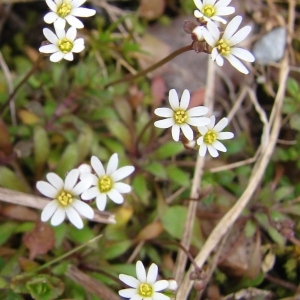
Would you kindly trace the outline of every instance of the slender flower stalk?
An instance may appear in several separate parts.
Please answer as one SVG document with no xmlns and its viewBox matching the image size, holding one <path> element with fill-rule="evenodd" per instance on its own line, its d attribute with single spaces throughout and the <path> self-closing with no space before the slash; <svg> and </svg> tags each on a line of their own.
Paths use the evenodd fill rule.
<svg viewBox="0 0 300 300">
<path fill-rule="evenodd" d="M 51 44 L 45 45 L 40 47 L 39 50 L 40 52 L 49 54 L 52 53 L 50 57 L 50 61 L 54 62 L 58 62 L 63 59 L 70 61 L 74 60 L 73 59 L 73 52 L 77 53 L 81 52 L 84 48 L 84 42 L 83 38 L 75 39 L 77 32 L 76 28 L 70 27 L 65 33 L 65 30 L 60 28 L 55 25 L 55 29 L 56 35 L 50 30 L 44 27 L 43 31 L 44 35 Z"/>
<path fill-rule="evenodd" d="M 86 0 L 46 0 L 46 2 L 51 11 L 45 15 L 44 20 L 46 23 L 50 24 L 54 23 L 58 28 L 63 29 L 65 28 L 66 22 L 68 22 L 70 26 L 74 27 L 79 29 L 84 27 L 83 23 L 76 17 L 89 17 L 95 15 L 96 11 L 93 9 L 84 8 L 80 7 Z"/>
<path fill-rule="evenodd" d="M 213 158 L 219 156 L 218 151 L 226 152 L 227 151 L 226 147 L 218 140 L 223 140 L 232 139 L 234 136 L 234 134 L 230 132 L 221 132 L 228 124 L 228 119 L 226 118 L 221 119 L 215 126 L 215 116 L 210 116 L 210 122 L 207 126 L 197 127 L 201 135 L 197 140 L 197 144 L 200 146 L 199 151 L 199 155 L 203 157 L 206 153 L 208 149 L 208 151 Z"/>
<path fill-rule="evenodd" d="M 184 90 L 180 103 L 179 100 L 178 95 L 175 89 L 171 89 L 169 92 L 169 101 L 171 108 L 159 108 L 155 109 L 154 113 L 159 116 L 167 119 L 161 120 L 155 122 L 154 125 L 159 128 L 167 128 L 172 127 L 172 136 L 175 141 L 179 141 L 180 129 L 188 140 L 192 140 L 194 136 L 193 131 L 190 126 L 204 126 L 209 123 L 209 119 L 205 117 L 200 117 L 208 113 L 208 108 L 203 106 L 199 106 L 188 109 L 189 104 L 190 100 L 190 94 L 188 90 Z"/>
<path fill-rule="evenodd" d="M 157 281 L 158 270 L 158 266 L 156 264 L 152 263 L 149 269 L 147 275 L 143 264 L 141 261 L 137 261 L 136 266 L 136 272 L 137 278 L 128 275 L 122 274 L 119 275 L 119 279 L 129 286 L 130 288 L 120 290 L 119 293 L 120 296 L 133 300 L 169 300 L 171 298 L 159 292 L 166 289 L 169 287 L 169 282 L 166 280 L 161 280 Z"/>
<path fill-rule="evenodd" d="M 41 219 L 44 223 L 50 219 L 53 226 L 61 224 L 67 216 L 73 225 L 79 229 L 83 228 L 83 223 L 79 214 L 89 219 L 92 219 L 94 215 L 93 209 L 87 204 L 79 200 L 79 195 L 89 188 L 92 182 L 88 179 L 83 180 L 78 183 L 79 175 L 80 174 L 78 169 L 72 169 L 67 175 L 64 182 L 56 173 L 49 173 L 45 176 L 49 182 L 42 181 L 38 181 L 36 185 L 37 189 L 45 196 L 54 199 L 47 204 L 42 212 Z"/>
<path fill-rule="evenodd" d="M 236 16 L 229 22 L 222 36 L 217 26 L 212 22 L 208 22 L 207 27 L 202 29 L 203 35 L 206 42 L 210 45 L 212 49 L 211 53 L 211 57 L 219 66 L 223 66 L 224 62 L 224 58 L 228 60 L 232 66 L 236 68 L 239 71 L 247 75 L 249 72 L 245 66 L 241 63 L 239 59 L 249 62 L 254 62 L 255 58 L 249 51 L 241 48 L 235 47 L 235 45 L 241 42 L 247 37 L 251 30 L 251 26 L 246 26 L 237 31 L 242 21 L 242 16 Z"/>
<path fill-rule="evenodd" d="M 205 21 L 207 22 L 212 20 L 213 21 L 221 22 L 221 23 L 225 24 L 228 22 L 223 18 L 220 16 L 226 16 L 234 13 L 236 8 L 227 6 L 230 4 L 231 0 L 222 0 L 218 1 L 214 0 L 194 0 L 195 5 L 199 9 L 194 11 L 194 16 L 201 22 Z"/>
<path fill-rule="evenodd" d="M 119 181 L 130 175 L 134 170 L 134 166 L 126 166 L 118 169 L 118 156 L 115 152 L 111 157 L 108 163 L 106 171 L 101 161 L 95 156 L 92 156 L 91 160 L 91 164 L 93 169 L 96 173 L 96 175 L 92 174 L 85 174 L 80 178 L 89 178 L 92 182 L 93 186 L 82 194 L 82 199 L 86 200 L 90 200 L 96 198 L 96 204 L 99 210 L 102 211 L 105 209 L 107 201 L 107 197 L 117 204 L 121 204 L 124 200 L 121 193 L 129 193 L 131 190 L 131 186 L 127 184 L 120 182 Z"/>
</svg>

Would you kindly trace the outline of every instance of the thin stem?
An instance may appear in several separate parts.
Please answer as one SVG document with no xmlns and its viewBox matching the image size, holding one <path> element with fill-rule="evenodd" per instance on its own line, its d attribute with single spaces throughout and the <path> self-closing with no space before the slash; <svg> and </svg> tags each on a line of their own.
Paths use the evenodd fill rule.
<svg viewBox="0 0 300 300">
<path fill-rule="evenodd" d="M 12 93 L 11 92 L 5 102 L 1 105 L 0 109 L 0 113 L 3 113 L 4 109 L 8 106 L 11 100 L 12 99 L 14 98 L 18 91 L 27 81 L 30 77 L 37 69 L 41 61 L 43 56 L 40 54 L 32 67 L 22 80 L 16 87 Z"/>
<path fill-rule="evenodd" d="M 106 88 L 117 84 L 134 80 L 142 76 L 143 76 L 152 71 L 163 65 L 179 55 L 183 53 L 188 51 L 193 50 L 193 44 L 186 46 L 176 50 L 172 53 L 163 59 L 146 69 L 138 73 L 133 75 L 129 74 L 124 77 L 106 84 L 105 84 L 103 88 L 105 89 Z"/>
</svg>

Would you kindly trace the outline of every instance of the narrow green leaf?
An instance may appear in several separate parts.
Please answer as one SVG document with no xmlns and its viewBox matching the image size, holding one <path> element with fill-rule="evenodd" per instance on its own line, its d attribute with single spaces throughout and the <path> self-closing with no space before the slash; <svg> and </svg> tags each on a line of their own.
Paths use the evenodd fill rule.
<svg viewBox="0 0 300 300">
<path fill-rule="evenodd" d="M 56 169 L 56 173 L 63 178 L 65 177 L 66 173 L 70 171 L 75 167 L 77 166 L 78 162 L 78 156 L 79 158 L 78 149 L 78 145 L 75 143 L 69 144 L 66 148 L 59 161 Z"/>
<path fill-rule="evenodd" d="M 169 141 L 156 150 L 154 154 L 159 159 L 164 159 L 169 158 L 180 153 L 184 150 L 182 143 L 178 143 L 173 141 Z"/>
<path fill-rule="evenodd" d="M 30 192 L 29 189 L 20 179 L 13 171 L 6 167 L 2 166 L 0 166 L 0 186 L 13 190 L 19 191 L 22 192 Z"/>
<path fill-rule="evenodd" d="M 173 165 L 169 165 L 168 167 L 167 165 L 167 173 L 169 178 L 175 182 L 182 186 L 188 187 L 191 183 L 191 181 L 188 173 L 187 173 L 183 171 L 179 168 Z"/>
<path fill-rule="evenodd" d="M 105 252 L 103 258 L 109 260 L 118 257 L 123 254 L 130 248 L 132 243 L 131 242 L 130 240 L 124 240 L 126 241 L 116 242 L 115 242 L 109 245 L 108 244 Z"/>
<path fill-rule="evenodd" d="M 161 164 L 157 162 L 152 162 L 146 166 L 145 167 L 144 169 L 153 175 L 158 177 L 166 179 L 167 177 L 167 175 L 165 167 Z"/>
<path fill-rule="evenodd" d="M 46 130 L 42 127 L 38 125 L 37 124 L 34 128 L 33 135 L 34 159 L 36 168 L 40 170 L 41 170 L 45 163 L 46 163 L 49 153 L 49 149 L 50 149 L 48 136 Z"/>
</svg>

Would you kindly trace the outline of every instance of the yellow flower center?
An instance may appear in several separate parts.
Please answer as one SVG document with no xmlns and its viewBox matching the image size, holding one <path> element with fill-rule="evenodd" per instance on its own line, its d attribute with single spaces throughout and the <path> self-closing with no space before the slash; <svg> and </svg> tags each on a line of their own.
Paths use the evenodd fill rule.
<svg viewBox="0 0 300 300">
<path fill-rule="evenodd" d="M 109 176 L 105 175 L 104 176 L 100 178 L 98 184 L 99 188 L 102 193 L 105 193 L 111 190 L 113 185 L 113 181 L 112 180 Z"/>
<path fill-rule="evenodd" d="M 174 120 L 176 124 L 182 124 L 186 122 L 187 118 L 187 116 L 186 111 L 182 110 L 178 109 L 180 110 L 175 111 L 174 114 Z"/>
<path fill-rule="evenodd" d="M 219 41 L 216 46 L 218 50 L 219 53 L 224 56 L 229 55 L 231 51 L 231 47 L 229 41 L 225 41 L 222 39 L 220 40 Z"/>
<path fill-rule="evenodd" d="M 215 15 L 216 9 L 215 10 L 214 6 L 210 5 L 205 5 L 207 6 L 203 6 L 201 11 L 205 16 L 210 18 L 211 17 L 214 15 Z"/>
<path fill-rule="evenodd" d="M 73 196 L 69 193 L 65 191 L 64 191 L 60 192 L 60 193 L 56 199 L 59 201 L 62 206 L 67 206 L 73 202 Z"/>
<path fill-rule="evenodd" d="M 153 292 L 153 287 L 150 285 L 145 283 L 141 283 L 139 286 L 138 291 L 139 295 L 143 297 L 148 297 L 152 296 Z"/>
<path fill-rule="evenodd" d="M 73 47 L 73 43 L 69 40 L 65 38 L 58 40 L 58 47 L 62 53 L 63 52 L 65 54 L 70 52 L 71 51 Z"/>
<path fill-rule="evenodd" d="M 57 11 L 57 15 L 62 18 L 64 18 L 68 15 L 69 15 L 72 9 L 72 7 L 69 2 L 70 1 L 63 1 L 63 3 L 58 7 Z"/>
<path fill-rule="evenodd" d="M 210 145 L 213 144 L 214 141 L 217 140 L 217 134 L 212 130 L 208 130 L 208 131 L 204 136 L 204 141 L 205 143 Z"/>
</svg>

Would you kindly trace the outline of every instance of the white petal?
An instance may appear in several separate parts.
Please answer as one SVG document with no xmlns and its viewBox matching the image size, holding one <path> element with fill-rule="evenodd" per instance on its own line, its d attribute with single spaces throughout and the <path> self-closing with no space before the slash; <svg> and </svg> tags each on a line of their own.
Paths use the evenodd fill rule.
<svg viewBox="0 0 300 300">
<path fill-rule="evenodd" d="M 56 12 L 57 8 L 57 5 L 51 0 L 46 0 L 46 3 L 50 9 L 54 12 Z"/>
<path fill-rule="evenodd" d="M 197 18 L 199 18 L 199 19 L 203 17 L 203 15 L 199 10 L 195 10 L 194 12 L 194 16 Z"/>
<path fill-rule="evenodd" d="M 196 106 L 198 107 L 194 107 L 190 109 L 186 112 L 189 118 L 190 117 L 201 116 L 205 115 L 208 111 L 208 108 L 204 106 Z"/>
<path fill-rule="evenodd" d="M 112 174 L 111 173 L 111 177 L 115 182 L 120 180 L 128 176 L 134 172 L 135 168 L 132 166 L 124 166 L 117 170 Z"/>
<path fill-rule="evenodd" d="M 218 1 L 215 5 L 215 8 L 225 7 L 229 5 L 231 1 L 232 0 L 222 0 Z"/>
<path fill-rule="evenodd" d="M 138 288 L 138 287 L 140 283 L 137 279 L 131 276 L 123 274 L 120 274 L 119 277 L 119 279 L 127 285 L 133 288 Z"/>
<path fill-rule="evenodd" d="M 122 204 L 124 200 L 123 196 L 115 189 L 110 190 L 107 194 L 107 195 L 114 203 L 118 204 Z"/>
<path fill-rule="evenodd" d="M 199 155 L 202 157 L 204 157 L 207 151 L 207 147 L 206 144 L 204 144 L 200 146 L 199 151 Z"/>
<path fill-rule="evenodd" d="M 193 130 L 191 128 L 188 124 L 182 124 L 180 127 L 184 135 L 189 141 L 193 140 L 194 134 L 193 135 Z"/>
<path fill-rule="evenodd" d="M 174 121 L 173 118 L 167 118 L 169 119 L 161 120 L 154 122 L 154 126 L 160 128 L 168 128 L 174 125 Z"/>
<path fill-rule="evenodd" d="M 51 55 L 50 57 L 50 61 L 55 62 L 59 62 L 64 56 L 64 54 L 63 53 L 59 51 L 60 52 L 57 52 Z"/>
<path fill-rule="evenodd" d="M 146 281 L 147 283 L 152 285 L 153 284 L 154 284 L 157 278 L 158 272 L 158 266 L 155 264 L 153 262 L 149 268 Z"/>
<path fill-rule="evenodd" d="M 44 21 L 48 24 L 52 24 L 55 20 L 56 21 L 58 17 L 56 13 L 52 12 L 47 13 L 44 17 Z"/>
<path fill-rule="evenodd" d="M 245 61 L 252 62 L 254 62 L 255 59 L 253 55 L 247 50 L 240 48 L 233 47 L 231 50 L 231 54 Z"/>
<path fill-rule="evenodd" d="M 132 297 L 137 295 L 137 289 L 129 288 L 127 289 L 123 289 L 119 291 L 118 292 L 121 297 L 130 298 L 130 300 L 134 299 Z M 142 299 L 142 297 L 139 298 Z"/>
<path fill-rule="evenodd" d="M 221 132 L 228 124 L 228 119 L 226 118 L 222 118 L 214 127 L 214 131 L 219 132 Z"/>
<path fill-rule="evenodd" d="M 83 192 L 88 190 L 92 184 L 92 181 L 90 177 L 86 177 L 88 178 L 82 180 L 77 184 L 76 185 L 72 190 L 72 193 L 75 195 L 79 195 L 83 193 Z"/>
<path fill-rule="evenodd" d="M 219 22 L 223 24 L 226 24 L 227 22 L 224 18 L 217 16 L 212 16 L 211 19 L 216 22 Z"/>
<path fill-rule="evenodd" d="M 215 124 L 215 117 L 213 114 L 210 118 L 210 122 L 207 126 L 209 130 L 210 129 L 214 128 Z"/>
<path fill-rule="evenodd" d="M 64 185 L 64 182 L 63 181 L 57 174 L 53 173 L 48 173 L 46 176 L 47 180 L 59 191 L 63 189 Z"/>
<path fill-rule="evenodd" d="M 110 158 L 107 166 L 106 173 L 108 175 L 110 175 L 116 171 L 118 167 L 118 162 L 119 162 L 118 158 L 118 154 L 116 153 L 114 153 Z"/>
<path fill-rule="evenodd" d="M 225 57 L 228 61 L 229 61 L 231 65 L 237 69 L 237 70 L 241 72 L 241 73 L 248 74 L 249 72 L 246 67 L 242 64 L 240 60 L 239 60 L 234 56 L 230 54 Z"/>
<path fill-rule="evenodd" d="M 74 53 L 70 52 L 66 54 L 64 54 L 63 58 L 69 61 L 72 61 L 73 59 L 73 54 Z"/>
<path fill-rule="evenodd" d="M 222 37 L 225 40 L 230 40 L 230 38 L 231 38 L 238 28 L 242 21 L 242 17 L 240 16 L 236 16 L 229 22 L 226 28 Z"/>
<path fill-rule="evenodd" d="M 71 206 L 67 207 L 66 206 L 65 211 L 67 216 L 70 221 L 76 228 L 81 229 L 83 228 L 83 222 L 78 212 Z"/>
<path fill-rule="evenodd" d="M 73 42 L 75 40 L 77 33 L 77 31 L 75 27 L 71 27 L 67 30 L 66 37 L 67 39 Z"/>
<path fill-rule="evenodd" d="M 168 288 L 169 284 L 170 283 L 166 280 L 158 280 L 160 281 L 155 281 L 157 282 L 153 283 L 154 289 L 156 292 L 159 291 L 163 290 L 167 288 Z"/>
<path fill-rule="evenodd" d="M 44 222 L 48 221 L 54 213 L 58 207 L 59 206 L 56 200 L 53 200 L 47 204 L 44 208 L 41 215 L 41 220 Z"/>
<path fill-rule="evenodd" d="M 54 213 L 51 219 L 51 225 L 56 226 L 60 224 L 64 221 L 65 217 L 65 210 L 59 206 L 58 206 L 56 211 Z"/>
<path fill-rule="evenodd" d="M 53 44 L 48 44 L 50 45 L 45 45 L 40 47 L 39 50 L 40 52 L 45 53 L 52 53 L 60 51 L 58 47 L 57 46 Z"/>
<path fill-rule="evenodd" d="M 203 4 L 201 0 L 194 0 L 194 3 L 199 10 L 201 10 L 203 6 Z"/>
<path fill-rule="evenodd" d="M 212 144 L 213 147 L 219 151 L 226 152 L 227 150 L 225 146 L 220 142 L 217 140 Z"/>
<path fill-rule="evenodd" d="M 74 8 L 71 13 L 73 16 L 82 17 L 90 17 L 96 14 L 96 11 L 94 9 L 82 8 Z"/>
<path fill-rule="evenodd" d="M 215 61 L 217 57 L 218 55 L 219 57 L 219 53 L 217 48 L 216 47 L 212 49 L 211 56 L 212 60 Z"/>
<path fill-rule="evenodd" d="M 203 36 L 206 42 L 212 47 L 214 47 L 216 43 L 216 41 L 211 34 L 206 28 L 203 28 L 202 33 L 203 31 Z"/>
<path fill-rule="evenodd" d="M 100 191 L 99 191 L 98 187 L 92 187 L 86 191 L 82 193 L 81 198 L 84 200 L 90 200 L 95 198 L 99 195 Z"/>
<path fill-rule="evenodd" d="M 73 0 L 72 2 L 72 6 L 76 8 L 80 6 L 86 2 L 86 0 Z"/>
<path fill-rule="evenodd" d="M 186 88 L 183 92 L 182 97 L 181 95 L 180 105 L 180 109 L 184 110 L 188 110 L 187 109 L 189 105 L 190 99 L 190 94 L 188 90 Z"/>
<path fill-rule="evenodd" d="M 84 202 L 77 199 L 74 199 L 72 205 L 77 211 L 81 215 L 88 219 L 92 219 L 94 216 L 94 211 L 91 207 L 91 206 L 85 203 Z"/>
<path fill-rule="evenodd" d="M 43 181 L 39 181 L 36 183 L 36 187 L 39 191 L 41 193 L 47 197 L 52 198 L 54 199 L 57 195 L 59 191 L 52 186 L 52 185 L 47 182 Z"/>
<path fill-rule="evenodd" d="M 171 298 L 161 293 L 159 293 L 155 292 L 152 297 L 152 300 L 168 300 Z"/>
<path fill-rule="evenodd" d="M 233 7 L 224 7 L 216 9 L 216 14 L 219 16 L 226 16 L 234 13 L 235 12 L 235 8 Z"/>
<path fill-rule="evenodd" d="M 174 113 L 174 111 L 172 109 L 168 108 L 158 108 L 154 110 L 154 114 L 156 114 L 158 116 L 168 118 L 173 117 Z"/>
<path fill-rule="evenodd" d="M 66 191 L 71 192 L 72 192 L 73 189 L 75 185 L 76 184 L 80 174 L 78 169 L 74 169 L 69 172 L 68 173 L 65 180 L 64 187 Z"/>
<path fill-rule="evenodd" d="M 65 16 L 67 17 L 65 18 L 68 23 L 72 26 L 79 29 L 84 28 L 84 26 L 82 22 L 77 18 L 71 15 L 67 15 L 69 16 Z"/>
<path fill-rule="evenodd" d="M 219 66 L 223 66 L 224 62 L 224 59 L 223 58 L 219 53 L 216 57 L 216 62 Z"/>
<path fill-rule="evenodd" d="M 91 161 L 91 163 L 92 167 L 98 176 L 101 177 L 104 175 L 105 175 L 105 170 L 103 165 L 99 159 L 95 156 L 92 156 Z"/>
<path fill-rule="evenodd" d="M 202 145 L 204 144 L 204 136 L 200 136 L 197 140 L 197 144 L 201 146 Z"/>
<path fill-rule="evenodd" d="M 218 157 L 219 155 L 217 150 L 211 145 L 207 145 L 208 150 L 211 156 L 214 157 Z"/>
<path fill-rule="evenodd" d="M 83 38 L 78 38 L 80 39 L 75 40 L 73 44 L 72 52 L 77 53 L 81 52 L 83 51 L 85 47 Z"/>
<path fill-rule="evenodd" d="M 104 210 L 106 206 L 107 201 L 107 197 L 106 194 L 99 194 L 96 199 L 96 203 L 97 207 L 100 211 L 104 211 Z"/>
<path fill-rule="evenodd" d="M 56 21 L 55 19 L 54 26 L 56 30 L 58 29 L 63 30 L 64 30 L 64 29 L 66 25 L 66 20 L 62 18 L 58 17 Z"/>
<path fill-rule="evenodd" d="M 241 29 L 235 34 L 230 38 L 230 45 L 233 46 L 239 43 L 245 39 L 249 34 L 251 30 L 251 28 L 250 26 L 246 26 Z"/>
<path fill-rule="evenodd" d="M 141 261 L 137 261 L 136 266 L 136 271 L 137 279 L 141 282 L 146 282 L 146 271 L 142 262 Z"/>
<path fill-rule="evenodd" d="M 131 186 L 127 184 L 120 182 L 118 182 L 114 184 L 114 187 L 118 192 L 123 193 L 129 193 L 131 190 Z"/>
<path fill-rule="evenodd" d="M 230 132 L 220 132 L 219 134 L 218 132 L 217 139 L 219 140 L 223 140 L 232 139 L 234 136 L 234 134 Z"/>
<path fill-rule="evenodd" d="M 210 119 L 205 117 L 195 117 L 193 118 L 189 118 L 187 123 L 193 126 L 200 127 L 202 127 L 208 125 L 210 123 Z"/>
<path fill-rule="evenodd" d="M 179 100 L 178 95 L 175 89 L 171 89 L 169 92 L 169 101 L 170 105 L 173 110 L 177 110 L 179 107 Z"/>
<path fill-rule="evenodd" d="M 50 30 L 48 28 L 44 28 L 43 31 L 44 36 L 46 37 L 49 42 L 56 45 L 58 41 L 58 39 L 56 35 Z"/>
<path fill-rule="evenodd" d="M 179 141 L 180 130 L 180 126 L 178 124 L 174 124 L 172 127 L 172 131 L 171 129 L 173 139 L 175 140 L 173 141 Z"/>
<path fill-rule="evenodd" d="M 207 133 L 208 129 L 206 126 L 199 126 L 201 127 L 197 127 L 198 131 L 202 134 L 200 135 L 205 135 Z"/>
<path fill-rule="evenodd" d="M 220 32 L 218 28 L 214 22 L 213 21 L 209 21 L 207 24 L 207 28 L 212 37 L 214 41 L 214 43 L 220 39 Z"/>
</svg>

